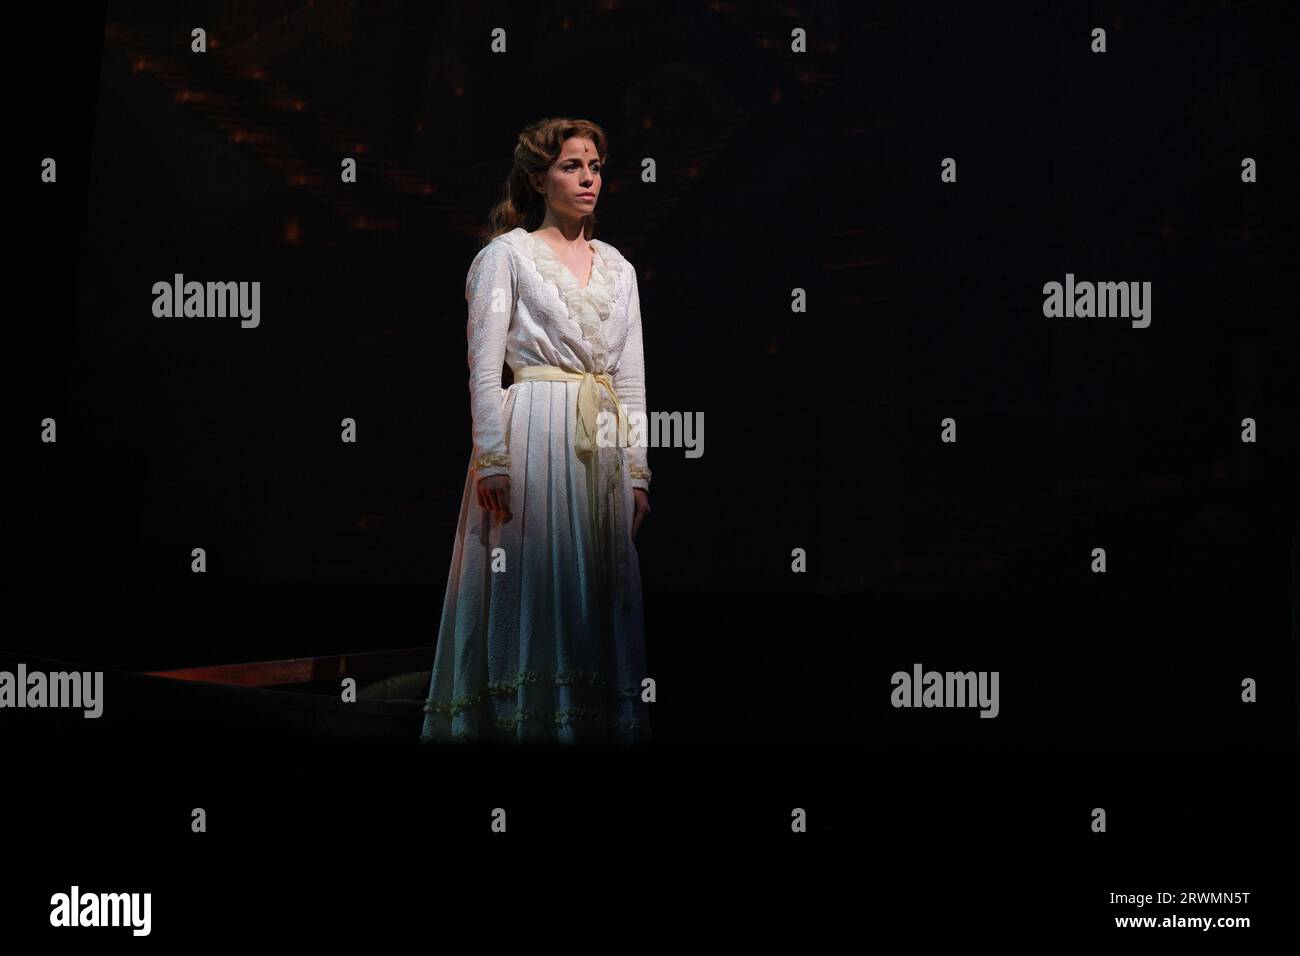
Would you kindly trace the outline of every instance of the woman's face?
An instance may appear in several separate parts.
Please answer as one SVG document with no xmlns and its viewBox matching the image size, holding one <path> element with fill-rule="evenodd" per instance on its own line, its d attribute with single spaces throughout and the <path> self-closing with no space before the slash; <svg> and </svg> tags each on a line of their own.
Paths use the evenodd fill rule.
<svg viewBox="0 0 1300 956">
<path fill-rule="evenodd" d="M 593 212 L 599 199 L 601 184 L 601 163 L 594 144 L 589 138 L 571 137 L 565 141 L 559 158 L 548 170 L 544 184 L 547 200 L 555 215 L 572 219 L 579 219 Z"/>
</svg>

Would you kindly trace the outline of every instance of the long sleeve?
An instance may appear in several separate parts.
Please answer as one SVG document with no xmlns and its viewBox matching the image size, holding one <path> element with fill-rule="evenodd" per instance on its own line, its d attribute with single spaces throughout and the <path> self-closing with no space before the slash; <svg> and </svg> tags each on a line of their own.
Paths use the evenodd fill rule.
<svg viewBox="0 0 1300 956">
<path fill-rule="evenodd" d="M 506 343 L 514 308 L 516 281 L 511 253 L 505 243 L 495 241 L 482 248 L 471 264 L 466 282 L 469 384 L 473 445 L 473 468 L 478 478 L 510 473 L 510 463 L 503 422 L 503 403 L 502 372 Z"/>
<path fill-rule="evenodd" d="M 628 310 L 628 337 L 614 374 L 614 385 L 620 401 L 629 414 L 638 413 L 642 416 L 646 415 L 643 336 L 636 269 L 629 262 L 628 267 L 631 277 Z M 632 446 L 625 450 L 632 487 L 649 491 L 651 475 L 647 462 L 648 447 Z M 648 444 L 650 437 L 650 422 L 644 418 L 643 436 Z"/>
</svg>

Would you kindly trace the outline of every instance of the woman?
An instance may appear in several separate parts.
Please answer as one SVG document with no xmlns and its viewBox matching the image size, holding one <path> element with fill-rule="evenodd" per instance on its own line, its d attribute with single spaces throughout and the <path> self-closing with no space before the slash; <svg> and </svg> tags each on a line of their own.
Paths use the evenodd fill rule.
<svg viewBox="0 0 1300 956">
<path fill-rule="evenodd" d="M 490 240 L 471 263 L 466 281 L 468 354 L 473 446 L 455 537 L 421 741 L 491 740 L 568 743 L 645 741 L 651 736 L 642 682 L 646 678 L 640 572 L 633 537 L 649 509 L 648 491 L 651 475 L 634 413 L 645 415 L 643 348 L 636 270 L 612 245 L 593 238 L 607 144 L 602 129 L 584 120 L 550 119 L 533 124 L 520 134 L 503 199 L 492 211 Z M 501 388 L 503 358 L 513 371 L 513 385 Z"/>
</svg>

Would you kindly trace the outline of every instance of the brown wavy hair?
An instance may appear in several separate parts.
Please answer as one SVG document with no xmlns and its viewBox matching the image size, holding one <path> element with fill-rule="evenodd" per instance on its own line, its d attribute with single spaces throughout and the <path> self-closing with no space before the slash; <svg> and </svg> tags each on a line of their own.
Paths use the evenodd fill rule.
<svg viewBox="0 0 1300 956">
<path fill-rule="evenodd" d="M 607 140 L 602 128 L 589 120 L 565 118 L 546 118 L 531 124 L 519 133 L 514 151 L 513 165 L 502 189 L 501 199 L 489 212 L 489 233 L 483 241 L 484 246 L 497 237 L 520 226 L 532 232 L 541 225 L 546 213 L 545 197 L 534 188 L 530 180 L 532 174 L 544 175 L 560 156 L 564 142 L 573 136 L 589 138 L 595 146 L 603 169 L 608 161 Z M 597 217 L 594 210 L 584 218 L 584 238 L 591 240 L 594 235 Z"/>
</svg>

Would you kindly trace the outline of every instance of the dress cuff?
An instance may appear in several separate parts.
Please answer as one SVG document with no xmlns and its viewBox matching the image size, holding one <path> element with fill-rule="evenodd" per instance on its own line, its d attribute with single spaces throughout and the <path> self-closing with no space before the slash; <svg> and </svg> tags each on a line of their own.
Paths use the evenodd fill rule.
<svg viewBox="0 0 1300 956">
<path fill-rule="evenodd" d="M 631 478 L 631 486 L 634 488 L 639 488 L 648 492 L 652 474 L 650 469 L 644 466 L 633 464 L 629 466 L 629 474 Z"/>
<path fill-rule="evenodd" d="M 508 453 L 495 452 L 480 456 L 474 463 L 472 469 L 478 478 L 504 474 L 508 475 L 510 471 L 510 459 Z"/>
</svg>

